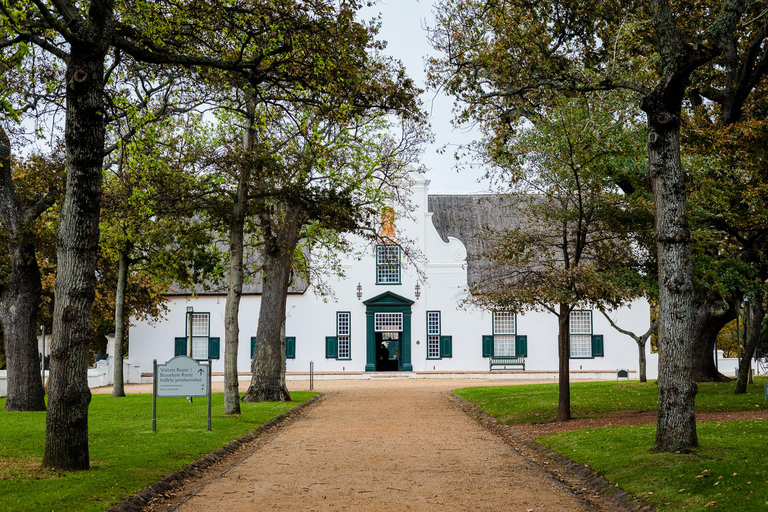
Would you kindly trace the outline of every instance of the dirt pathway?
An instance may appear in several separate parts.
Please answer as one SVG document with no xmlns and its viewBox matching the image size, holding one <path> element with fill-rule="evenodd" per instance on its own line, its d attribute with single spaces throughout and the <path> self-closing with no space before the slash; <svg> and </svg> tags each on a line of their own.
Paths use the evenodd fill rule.
<svg viewBox="0 0 768 512">
<path fill-rule="evenodd" d="M 179 509 L 184 511 L 299 510 L 450 510 L 571 511 L 584 510 L 587 506 L 564 487 L 457 409 L 443 394 L 452 389 L 468 385 L 485 385 L 491 382 L 400 379 L 363 381 L 322 381 L 316 386 L 330 396 L 246 458 L 185 498 Z"/>
</svg>

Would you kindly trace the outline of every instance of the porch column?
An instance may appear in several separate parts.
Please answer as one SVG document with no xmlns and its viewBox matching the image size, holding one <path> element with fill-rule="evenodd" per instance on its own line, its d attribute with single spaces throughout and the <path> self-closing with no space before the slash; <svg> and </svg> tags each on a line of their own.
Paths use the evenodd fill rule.
<svg viewBox="0 0 768 512">
<path fill-rule="evenodd" d="M 366 332 L 366 344 L 367 350 L 365 372 L 371 372 L 375 371 L 376 355 L 376 348 L 375 344 L 376 338 L 374 328 L 374 313 L 371 311 L 366 311 L 366 323 L 367 327 Z"/>
<path fill-rule="evenodd" d="M 403 332 L 402 349 L 401 353 L 402 357 L 402 371 L 413 371 L 411 360 L 411 318 L 410 307 L 408 312 L 403 312 Z"/>
</svg>

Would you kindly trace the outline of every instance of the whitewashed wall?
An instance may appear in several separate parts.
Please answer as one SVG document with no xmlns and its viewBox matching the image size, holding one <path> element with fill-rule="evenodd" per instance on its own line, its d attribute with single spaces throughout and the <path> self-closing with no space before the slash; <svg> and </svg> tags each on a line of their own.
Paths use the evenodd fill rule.
<svg viewBox="0 0 768 512">
<path fill-rule="evenodd" d="M 346 279 L 336 279 L 333 284 L 336 300 L 316 296 L 311 287 L 305 294 L 288 296 L 286 335 L 296 337 L 296 358 L 287 361 L 287 372 L 308 372 L 311 360 L 315 363 L 315 372 L 363 372 L 366 364 L 366 321 L 364 301 L 388 291 L 414 301 L 412 308 L 411 342 L 412 362 L 415 371 L 484 371 L 488 369 L 488 359 L 482 357 L 482 334 L 492 334 L 492 318 L 489 312 L 461 304 L 467 297 L 466 249 L 460 240 L 452 238 L 446 243 L 439 236 L 427 211 L 427 181 L 419 177 L 412 191 L 416 209 L 410 216 L 400 215 L 396 224 L 400 237 L 416 240 L 416 247 L 426 258 L 420 298 L 415 298 L 415 286 L 420 280 L 415 267 L 407 262 L 403 266 L 402 285 L 376 285 L 374 251 L 369 247 L 360 260 L 352 258 L 342 263 Z M 171 300 L 169 313 L 154 325 L 135 321 L 130 333 L 129 364 L 143 372 L 151 372 L 153 359 L 164 362 L 174 356 L 174 338 L 184 336 L 186 307 L 192 306 L 195 312 L 211 313 L 211 335 L 221 337 L 221 358 L 213 363 L 213 372 L 223 372 L 225 297 L 178 297 Z M 557 371 L 557 321 L 554 315 L 530 311 L 517 317 L 517 333 L 529 337 L 526 370 Z M 593 315 L 594 334 L 604 334 L 605 357 L 571 360 L 571 371 L 614 371 L 620 368 L 638 371 L 638 348 L 633 340 L 613 329 L 597 310 Z M 240 341 L 238 357 L 239 371 L 246 372 L 250 370 L 250 337 L 256 335 L 260 296 L 243 296 L 240 310 Z M 453 336 L 453 357 L 435 360 L 426 358 L 426 311 L 441 311 L 441 334 Z M 336 311 L 351 312 L 351 360 L 325 359 L 325 337 L 336 335 Z M 644 333 L 650 323 L 648 302 L 637 300 L 631 306 L 611 313 L 613 319 L 623 328 L 639 333 Z M 648 354 L 648 378 L 655 378 L 657 373 L 656 357 Z M 363 290 L 361 301 L 355 296 L 358 282 Z"/>
</svg>

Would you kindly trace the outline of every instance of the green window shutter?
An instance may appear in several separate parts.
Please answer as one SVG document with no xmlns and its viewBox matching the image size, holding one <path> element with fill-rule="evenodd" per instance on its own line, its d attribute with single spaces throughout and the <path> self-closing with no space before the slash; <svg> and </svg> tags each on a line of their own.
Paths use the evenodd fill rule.
<svg viewBox="0 0 768 512">
<path fill-rule="evenodd" d="M 334 336 L 327 336 L 326 339 L 326 358 L 334 358 L 334 359 L 338 357 L 338 338 Z"/>
<path fill-rule="evenodd" d="M 447 336 L 443 335 L 445 336 L 440 336 L 440 357 L 452 358 L 452 336 Z"/>
<path fill-rule="evenodd" d="M 482 357 L 489 357 L 493 356 L 494 350 L 494 339 L 493 335 L 482 335 Z"/>
<path fill-rule="evenodd" d="M 255 336 L 250 338 L 250 358 L 253 359 L 255 354 L 256 348 L 256 338 Z"/>
<path fill-rule="evenodd" d="M 519 357 L 527 357 L 527 335 L 516 335 L 515 340 L 515 355 Z"/>
<path fill-rule="evenodd" d="M 592 357 L 604 357 L 604 335 L 593 334 L 591 340 Z"/>
<path fill-rule="evenodd" d="M 208 348 L 208 355 L 209 359 L 220 359 L 220 337 L 209 337 Z"/>
<path fill-rule="evenodd" d="M 286 359 L 295 359 L 295 347 L 296 337 L 285 337 L 286 353 Z"/>
<path fill-rule="evenodd" d="M 175 339 L 174 352 L 174 356 L 187 355 L 187 339 L 184 337 L 176 337 Z"/>
</svg>

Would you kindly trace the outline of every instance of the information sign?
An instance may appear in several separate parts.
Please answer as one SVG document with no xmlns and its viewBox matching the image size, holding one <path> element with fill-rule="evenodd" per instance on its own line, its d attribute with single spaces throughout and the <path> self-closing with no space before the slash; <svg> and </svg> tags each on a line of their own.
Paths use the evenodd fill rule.
<svg viewBox="0 0 768 512">
<path fill-rule="evenodd" d="M 208 376 L 209 368 L 207 364 L 203 365 L 188 356 L 176 356 L 165 364 L 157 364 L 158 381 L 157 396 L 164 397 L 193 397 L 208 396 Z"/>
<path fill-rule="evenodd" d="M 153 360 L 153 389 L 152 432 L 156 431 L 157 403 L 157 397 L 188 397 L 191 404 L 193 397 L 208 397 L 208 417 L 207 428 L 211 431 L 211 363 L 210 359 L 203 364 L 187 356 L 177 356 L 163 364 L 157 364 L 157 360 Z"/>
</svg>

